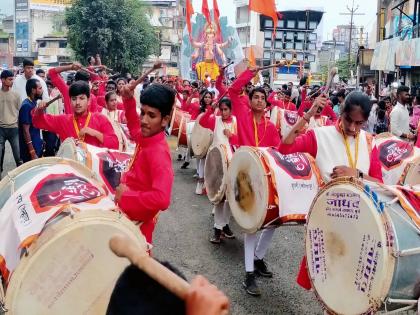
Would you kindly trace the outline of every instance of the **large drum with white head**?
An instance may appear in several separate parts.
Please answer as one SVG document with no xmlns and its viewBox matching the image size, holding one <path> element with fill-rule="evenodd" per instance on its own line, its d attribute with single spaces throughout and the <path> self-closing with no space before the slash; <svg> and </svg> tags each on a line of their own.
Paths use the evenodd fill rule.
<svg viewBox="0 0 420 315">
<path fill-rule="evenodd" d="M 251 233 L 255 232 L 262 228 L 275 227 L 287 222 L 299 222 L 303 224 L 307 213 L 321 183 L 321 177 L 312 157 L 306 154 L 283 155 L 271 148 L 260 148 L 243 146 L 235 152 L 231 161 L 228 172 L 227 195 L 232 214 L 239 226 L 245 231 Z"/>
<path fill-rule="evenodd" d="M 419 169 L 420 155 L 420 149 L 413 146 L 413 144 L 400 139 L 401 138 L 396 137 L 389 133 L 384 133 L 375 137 L 375 140 L 379 154 L 379 159 L 381 164 L 383 180 L 384 184 L 390 185 L 401 184 L 413 185 L 420 184 L 420 173 Z"/>
<path fill-rule="evenodd" d="M 189 113 L 185 112 L 180 109 L 176 107 L 173 107 L 173 108 L 170 125 L 169 126 L 169 134 L 173 136 L 178 137 L 180 130 L 180 129 L 186 119 L 188 122 L 191 118 L 191 116 Z"/>
<path fill-rule="evenodd" d="M 290 132 L 299 119 L 299 115 L 298 115 L 297 111 L 292 111 L 283 109 L 276 106 L 274 106 L 271 111 L 270 120 L 276 127 L 281 133 L 281 137 L 283 138 L 287 137 L 287 136 Z"/>
<path fill-rule="evenodd" d="M 206 158 L 204 170 L 204 181 L 207 193 L 207 196 L 212 204 L 218 204 L 224 199 L 227 185 L 227 175 L 229 164 L 232 158 L 233 153 L 230 145 L 220 144 L 214 146 L 209 149 Z"/>
<path fill-rule="evenodd" d="M 120 183 L 122 175 L 127 169 L 130 163 L 132 157 L 132 153 L 118 151 L 105 148 L 101 148 L 81 142 L 79 142 L 72 138 L 67 138 L 61 145 L 59 151 L 57 152 L 57 156 L 74 160 L 86 166 L 96 174 L 105 184 L 111 193 L 114 194 L 116 188 Z"/>
<path fill-rule="evenodd" d="M 199 124 L 200 119 L 205 114 L 200 114 L 197 118 L 191 136 L 191 146 L 195 157 L 200 158 L 204 158 L 206 155 L 213 141 L 213 131 L 204 127 Z"/>
<path fill-rule="evenodd" d="M 399 308 L 400 304 L 415 306 L 420 294 L 420 222 L 416 208 L 409 202 L 410 198 L 419 198 L 419 192 L 409 191 L 397 186 L 387 186 L 363 183 L 354 179 L 343 178 L 329 183 L 319 193 L 315 199 L 308 217 L 306 235 L 306 249 L 308 270 L 313 287 L 321 303 L 331 314 L 372 314 L 382 307 L 389 310 Z"/>
</svg>

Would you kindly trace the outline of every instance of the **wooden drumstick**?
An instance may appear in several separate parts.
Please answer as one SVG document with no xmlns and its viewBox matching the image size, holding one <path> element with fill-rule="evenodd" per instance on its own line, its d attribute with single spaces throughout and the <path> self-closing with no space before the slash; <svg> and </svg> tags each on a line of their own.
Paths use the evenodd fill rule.
<svg viewBox="0 0 420 315">
<path fill-rule="evenodd" d="M 266 70 L 271 68 L 283 66 L 285 63 L 281 61 L 277 62 L 277 63 L 270 65 L 259 68 L 259 70 Z"/>
<path fill-rule="evenodd" d="M 175 295 L 183 300 L 186 299 L 190 284 L 186 281 L 164 266 L 152 258 L 141 248 L 136 245 L 133 240 L 121 235 L 115 235 L 110 240 L 109 245 L 112 251 L 118 256 L 128 258 L 132 264 L 136 266 L 143 271 L 150 277 L 166 288 Z"/>
<path fill-rule="evenodd" d="M 46 101 L 45 108 L 46 108 L 53 103 L 58 100 L 62 98 L 62 95 L 60 94 L 58 95 L 52 99 L 47 102 Z M 38 105 L 37 106 L 38 108 Z"/>
</svg>

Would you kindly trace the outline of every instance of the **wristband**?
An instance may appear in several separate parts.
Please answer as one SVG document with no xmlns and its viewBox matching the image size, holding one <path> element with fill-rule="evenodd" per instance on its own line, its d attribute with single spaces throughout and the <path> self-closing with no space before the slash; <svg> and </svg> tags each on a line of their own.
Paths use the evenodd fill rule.
<svg viewBox="0 0 420 315">
<path fill-rule="evenodd" d="M 32 143 L 32 141 L 30 141 L 26 143 L 28 145 Z"/>
</svg>

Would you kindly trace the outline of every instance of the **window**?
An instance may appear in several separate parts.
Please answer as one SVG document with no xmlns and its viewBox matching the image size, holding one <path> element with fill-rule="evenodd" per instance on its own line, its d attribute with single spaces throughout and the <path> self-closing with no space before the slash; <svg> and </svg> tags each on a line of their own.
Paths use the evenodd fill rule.
<svg viewBox="0 0 420 315">
<path fill-rule="evenodd" d="M 287 32 L 286 35 L 286 39 L 289 40 L 294 40 L 294 33 L 292 32 Z"/>
<path fill-rule="evenodd" d="M 271 60 L 266 59 L 268 60 L 263 60 L 263 66 L 269 66 L 271 64 Z"/>
<path fill-rule="evenodd" d="M 245 23 L 249 23 L 249 13 L 248 6 L 243 6 L 238 8 L 237 7 L 236 16 L 236 23 L 239 24 Z"/>
<path fill-rule="evenodd" d="M 264 48 L 271 48 L 272 47 L 271 42 L 271 40 L 264 40 Z"/>
<path fill-rule="evenodd" d="M 302 53 L 297 53 L 296 55 L 296 59 L 299 61 L 303 61 L 304 59 L 304 54 Z"/>
<path fill-rule="evenodd" d="M 282 49 L 283 47 L 283 42 L 281 41 L 276 40 L 275 43 L 275 47 L 273 48 L 278 49 Z"/>
<path fill-rule="evenodd" d="M 309 43 L 307 46 L 309 47 L 306 49 L 311 50 L 316 50 L 316 45 L 313 43 Z"/>
<path fill-rule="evenodd" d="M 296 24 L 296 21 L 294 20 L 288 20 L 287 23 L 287 28 L 291 28 L 291 29 L 295 28 Z"/>
<path fill-rule="evenodd" d="M 284 21 L 282 20 L 278 20 L 277 25 L 278 28 L 284 28 Z"/>
<path fill-rule="evenodd" d="M 264 38 L 267 39 L 271 39 L 272 37 L 273 32 L 271 31 L 264 31 Z"/>
<path fill-rule="evenodd" d="M 297 34 L 297 40 L 304 41 L 305 39 L 305 33 L 301 32 L 300 32 L 298 33 Z"/>
<path fill-rule="evenodd" d="M 283 40 L 284 35 L 283 31 L 277 31 L 276 34 L 276 39 Z"/>
<path fill-rule="evenodd" d="M 308 40 L 311 41 L 316 41 L 317 39 L 317 34 L 315 33 L 310 33 L 308 36 Z"/>
<path fill-rule="evenodd" d="M 263 59 L 271 59 L 271 52 L 269 51 L 264 51 L 263 55 Z"/>
<path fill-rule="evenodd" d="M 318 24 L 316 21 L 310 21 L 309 24 L 309 29 L 315 30 L 317 28 Z"/>
<path fill-rule="evenodd" d="M 304 21 L 298 21 L 298 29 L 306 29 L 306 22 Z"/>
<path fill-rule="evenodd" d="M 66 48 L 67 46 L 67 42 L 65 41 L 60 41 L 59 44 L 59 48 Z"/>
<path fill-rule="evenodd" d="M 273 21 L 270 19 L 266 19 L 265 22 L 265 27 L 269 28 L 273 28 Z"/>
<path fill-rule="evenodd" d="M 293 60 L 293 54 L 291 53 L 286 53 L 285 55 L 285 59 L 288 60 Z"/>
<path fill-rule="evenodd" d="M 301 42 L 296 42 L 295 45 L 295 49 L 298 50 L 303 50 L 303 43 Z"/>
<path fill-rule="evenodd" d="M 283 53 L 279 52 L 276 52 L 274 56 L 275 58 L 275 60 L 279 60 L 283 59 Z"/>
<path fill-rule="evenodd" d="M 39 44 L 39 48 L 46 48 L 46 41 L 40 41 Z"/>
<path fill-rule="evenodd" d="M 294 49 L 294 43 L 292 42 L 287 42 L 285 45 L 285 49 L 292 50 L 290 49 Z"/>
<path fill-rule="evenodd" d="M 315 56 L 313 55 L 307 55 L 307 58 L 308 62 L 314 62 L 315 60 Z"/>
</svg>

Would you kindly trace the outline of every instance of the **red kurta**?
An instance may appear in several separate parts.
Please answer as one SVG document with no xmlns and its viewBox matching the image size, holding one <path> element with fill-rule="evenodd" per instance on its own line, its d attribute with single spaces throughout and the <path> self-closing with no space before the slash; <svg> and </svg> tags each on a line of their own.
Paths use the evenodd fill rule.
<svg viewBox="0 0 420 315">
<path fill-rule="evenodd" d="M 270 147 L 278 147 L 280 143 L 280 139 L 279 134 L 274 124 L 270 122 L 264 115 L 259 122 L 256 122 L 257 128 L 257 138 L 255 133 L 254 116 L 250 108 L 249 99 L 248 95 L 242 95 L 242 89 L 255 75 L 252 71 L 246 70 L 236 79 L 229 89 L 229 93 L 232 103 L 232 114 L 236 116 L 238 127 L 238 145 L 241 146 L 245 145 L 247 146 Z"/>
<path fill-rule="evenodd" d="M 334 124 L 337 120 L 337 117 L 331 106 L 331 103 L 328 101 L 326 105 L 324 107 L 320 114 L 322 116 L 327 116 Z M 303 116 L 305 112 L 309 110 L 312 106 L 312 102 L 311 102 L 307 100 L 303 102 L 299 108 L 298 113 L 301 116 Z"/>
<path fill-rule="evenodd" d="M 297 111 L 297 107 L 296 106 L 293 102 L 289 101 L 290 102 L 286 103 L 282 100 L 276 100 L 274 97 L 276 93 L 277 92 L 272 92 L 268 98 L 268 102 L 273 106 L 276 106 L 283 109 L 291 111 Z"/>
<path fill-rule="evenodd" d="M 131 167 L 123 176 L 121 182 L 128 186 L 128 190 L 123 193 L 118 204 L 123 212 L 127 214 L 130 219 L 136 221 L 141 221 L 140 230 L 145 235 L 147 242 L 152 243 L 152 235 L 156 224 L 159 211 L 167 209 L 170 204 L 171 193 L 174 177 L 170 150 L 163 131 L 151 137 L 143 137 L 141 131 L 140 122 L 136 110 L 136 103 L 134 97 L 124 101 L 127 124 L 132 138 L 137 144 L 137 150 Z"/>
<path fill-rule="evenodd" d="M 48 76 L 49 76 L 51 81 L 55 87 L 59 90 L 63 97 L 64 109 L 66 114 L 71 114 L 73 111 L 71 105 L 71 99 L 69 95 L 69 87 L 64 81 L 60 74 L 57 72 L 55 68 L 51 68 L 48 72 Z M 97 106 L 96 96 L 92 93 L 90 94 L 89 103 L 89 110 L 90 112 L 94 112 L 98 111 Z"/>
<path fill-rule="evenodd" d="M 43 113 L 42 111 L 36 111 L 32 111 L 33 123 L 36 128 L 43 129 L 54 133 L 58 135 L 62 141 L 70 137 L 79 138 L 73 122 L 73 114 L 52 115 Z M 95 137 L 88 135 L 85 136 L 84 142 L 99 147 L 103 147 L 111 149 L 118 149 L 119 145 L 118 139 L 110 122 L 105 116 L 99 113 L 91 113 L 91 117 L 87 126 L 100 132 L 103 134 L 103 144 Z M 80 117 L 76 118 L 76 120 L 79 130 L 85 127 L 85 124 L 87 119 L 88 113 Z"/>
</svg>

